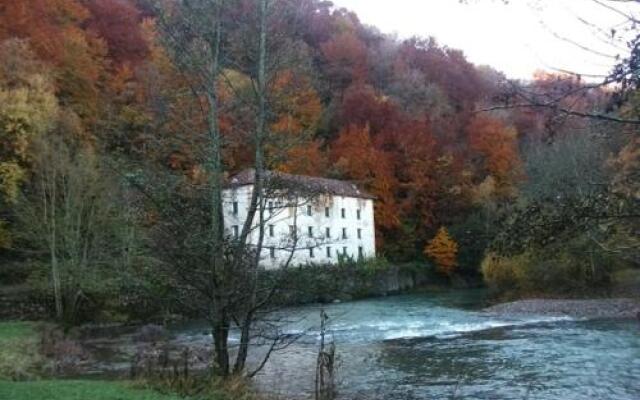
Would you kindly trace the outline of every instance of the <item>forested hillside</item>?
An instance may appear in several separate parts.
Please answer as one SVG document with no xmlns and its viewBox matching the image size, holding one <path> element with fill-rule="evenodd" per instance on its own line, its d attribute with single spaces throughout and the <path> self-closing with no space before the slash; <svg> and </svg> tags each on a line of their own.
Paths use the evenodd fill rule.
<svg viewBox="0 0 640 400">
<path fill-rule="evenodd" d="M 351 180 L 377 196 L 375 215 L 379 253 L 393 261 L 431 260 L 429 243 L 445 227 L 456 246 L 456 259 L 447 269 L 477 275 L 482 261 L 486 279 L 494 286 L 539 291 L 555 286 L 580 289 L 607 283 L 614 265 L 637 265 L 638 136 L 637 125 L 588 116 L 603 113 L 634 120 L 639 110 L 632 81 L 622 91 L 590 86 L 576 76 L 540 73 L 527 82 L 512 81 L 491 67 L 472 65 L 462 52 L 428 37 L 401 40 L 360 22 L 357 15 L 321 0 L 271 1 L 265 36 L 268 53 L 264 155 L 266 169 Z M 115 0 L 18 0 L 1 2 L 0 14 L 0 241 L 3 279 L 47 285 L 51 265 L 80 265 L 91 274 L 74 277 L 98 292 L 135 284 L 140 291 L 147 286 L 130 277 L 153 266 L 154 251 L 167 236 L 149 234 L 164 218 L 150 205 L 142 182 L 173 192 L 206 182 L 207 115 L 202 106 L 210 100 L 192 90 L 194 82 L 203 84 L 201 71 L 209 66 L 175 43 L 206 24 L 206 20 L 187 20 L 174 24 L 178 9 L 173 1 Z M 217 121 L 222 133 L 222 162 L 227 176 L 254 165 L 257 108 L 248 100 L 256 89 L 257 14 L 255 1 L 229 1 L 221 11 L 221 74 L 209 86 L 220 104 Z M 615 79 L 629 76 L 621 69 Z M 99 275 L 101 287 L 92 287 Z"/>
</svg>

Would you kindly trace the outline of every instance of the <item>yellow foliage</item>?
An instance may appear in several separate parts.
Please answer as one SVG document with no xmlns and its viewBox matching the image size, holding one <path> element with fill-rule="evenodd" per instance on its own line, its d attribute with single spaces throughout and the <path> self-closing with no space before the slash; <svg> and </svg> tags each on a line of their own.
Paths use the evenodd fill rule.
<svg viewBox="0 0 640 400">
<path fill-rule="evenodd" d="M 457 266 L 457 259 L 458 245 L 449 234 L 445 227 L 441 227 L 436 236 L 428 243 L 423 252 L 435 261 L 439 271 L 447 275 L 451 275 Z"/>
<path fill-rule="evenodd" d="M 514 289 L 518 281 L 518 267 L 521 263 L 521 260 L 517 257 L 509 258 L 500 256 L 494 253 L 489 253 L 484 258 L 481 265 L 481 269 L 485 282 L 491 287 L 495 289 L 504 290 Z"/>
<path fill-rule="evenodd" d="M 640 199 L 640 138 L 633 138 L 610 163 L 615 170 L 614 181 L 614 189 L 618 192 L 637 200 Z"/>
<path fill-rule="evenodd" d="M 8 230 L 8 228 L 6 222 L 1 219 L 0 219 L 0 249 L 6 249 L 10 247 L 11 247 L 11 236 Z"/>
<path fill-rule="evenodd" d="M 21 183 L 24 181 L 25 175 L 24 169 L 14 162 L 8 161 L 10 162 L 0 162 L 0 194 L 4 196 L 9 202 L 15 201 L 18 195 Z"/>
<path fill-rule="evenodd" d="M 31 160 L 30 147 L 33 140 L 45 134 L 56 124 L 59 111 L 54 89 L 48 70 L 36 60 L 26 41 L 16 39 L 0 42 L 0 199 L 4 204 L 16 202 L 22 184 L 27 177 Z M 10 247 L 11 238 L 6 221 L 0 220 L 0 248 Z"/>
</svg>

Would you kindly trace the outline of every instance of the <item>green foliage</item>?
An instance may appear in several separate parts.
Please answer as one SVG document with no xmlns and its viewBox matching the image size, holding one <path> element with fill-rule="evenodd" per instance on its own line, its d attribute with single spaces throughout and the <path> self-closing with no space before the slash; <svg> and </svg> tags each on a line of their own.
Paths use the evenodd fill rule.
<svg viewBox="0 0 640 400">
<path fill-rule="evenodd" d="M 383 257 L 359 258 L 352 257 L 347 254 L 338 254 L 338 262 L 336 266 L 321 265 L 316 267 L 321 268 L 338 268 L 349 269 L 363 273 L 370 276 L 390 269 L 391 265 L 387 259 Z"/>
<path fill-rule="evenodd" d="M 137 213 L 122 183 L 114 176 L 108 173 L 103 161 L 91 149 L 80 146 L 76 148 L 59 139 L 38 140 L 34 147 L 34 178 L 16 206 L 20 243 L 21 248 L 30 250 L 40 256 L 31 258 L 27 264 L 31 270 L 30 285 L 46 297 L 50 296 L 55 299 L 57 317 L 68 324 L 75 324 L 87 318 L 96 318 L 96 311 L 107 305 L 113 307 L 115 303 L 127 302 L 127 297 L 136 292 L 141 270 L 148 264 L 141 247 L 142 235 Z"/>
<path fill-rule="evenodd" d="M 480 270 L 480 266 L 486 249 L 495 235 L 498 225 L 494 220 L 496 217 L 496 213 L 486 209 L 479 208 L 470 213 L 459 222 L 453 224 L 449 230 L 452 236 L 457 239 L 459 250 L 458 255 L 459 273 L 466 275 L 477 275 Z"/>
</svg>

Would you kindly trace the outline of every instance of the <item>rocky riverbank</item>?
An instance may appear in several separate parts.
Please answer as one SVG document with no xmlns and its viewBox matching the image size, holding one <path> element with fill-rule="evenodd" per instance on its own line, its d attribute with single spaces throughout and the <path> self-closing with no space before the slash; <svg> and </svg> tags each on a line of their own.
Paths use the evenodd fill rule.
<svg viewBox="0 0 640 400">
<path fill-rule="evenodd" d="M 532 299 L 499 304 L 485 309 L 486 312 L 502 315 L 523 314 L 555 315 L 591 319 L 630 319 L 639 318 L 640 314 L 640 301 L 632 299 L 606 299 L 572 300 Z"/>
</svg>

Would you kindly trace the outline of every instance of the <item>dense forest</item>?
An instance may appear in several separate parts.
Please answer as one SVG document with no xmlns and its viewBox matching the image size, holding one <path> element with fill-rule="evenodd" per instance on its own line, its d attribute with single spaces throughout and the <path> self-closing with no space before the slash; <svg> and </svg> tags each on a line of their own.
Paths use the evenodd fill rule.
<svg viewBox="0 0 640 400">
<path fill-rule="evenodd" d="M 452 390 L 454 399 L 463 373 L 480 382 L 473 390 L 484 390 L 491 376 L 503 392 L 535 375 L 526 363 L 522 377 L 513 374 L 521 360 L 542 354 L 540 380 L 560 373 L 549 369 L 552 346 L 586 335 L 598 352 L 606 340 L 619 351 L 619 339 L 599 339 L 603 326 L 571 325 L 571 335 L 553 339 L 564 327 L 507 342 L 513 326 L 559 322 L 483 313 L 463 302 L 479 302 L 473 285 L 494 301 L 530 297 L 628 297 L 606 305 L 629 320 L 637 314 L 640 283 L 640 49 L 639 19 L 618 11 L 625 18 L 618 31 L 605 32 L 606 39 L 629 37 L 610 74 L 599 81 L 575 73 L 539 71 L 528 80 L 513 80 L 491 66 L 473 65 L 462 52 L 430 37 L 399 38 L 362 23 L 354 13 L 323 0 L 0 0 L 0 319 L 32 319 L 38 323 L 0 323 L 0 398 L 5 380 L 58 376 L 64 368 L 82 366 L 90 372 L 104 352 L 95 344 L 83 347 L 98 322 L 115 329 L 154 322 L 125 338 L 134 341 L 130 375 L 149 373 L 152 386 L 187 395 L 207 393 L 219 383 L 258 376 L 272 355 L 295 345 L 309 330 L 290 330 L 291 306 L 316 302 L 340 307 L 339 301 L 418 289 L 465 287 L 466 295 L 399 300 L 397 307 L 363 302 L 352 321 L 343 322 L 346 348 L 351 334 L 359 335 L 351 363 L 367 351 L 366 363 L 381 363 L 372 381 L 379 381 L 389 366 L 403 371 L 395 378 L 435 376 L 425 387 Z M 271 177 L 287 173 L 350 181 L 375 197 L 376 260 L 338 258 L 337 265 L 308 265 L 288 269 L 292 256 L 278 270 L 261 268 Z M 330 319 L 322 308 L 319 327 L 307 336 L 315 353 L 319 341 L 315 380 L 315 399 L 335 399 L 335 343 L 330 333 Z M 252 168 L 254 181 L 246 219 L 231 236 L 223 221 L 223 192 L 232 176 Z M 195 346 L 170 352 L 165 325 L 177 321 L 204 321 Z M 596 365 L 580 341 L 572 347 L 568 367 Z M 188 372 L 193 360 L 217 379 L 200 381 Z M 610 365 L 620 388 L 628 386 L 619 357 Z M 392 281 L 394 288 L 377 293 L 372 288 L 381 281 Z M 487 350 L 487 342 L 517 346 L 504 351 Z M 626 325 L 619 337 L 628 342 L 637 337 Z M 322 291 L 350 289 L 343 300 Z M 296 252 L 297 227 L 289 225 L 293 248 Z M 505 353 L 495 367 L 484 360 Z M 543 336 L 541 351 L 527 347 Z M 451 350 L 458 337 L 465 343 L 459 352 Z M 304 342 L 294 356 L 310 354 Z M 477 332 L 482 343 L 468 352 Z M 595 379 L 574 380 L 575 389 Z M 493 368 L 509 377 L 495 380 Z M 258 231 L 258 245 L 247 238 Z M 279 367 L 299 368 L 283 361 Z M 15 344 L 25 336 L 24 349 Z"/>
<path fill-rule="evenodd" d="M 169 259 L 167 241 L 178 241 L 156 231 L 166 221 L 157 203 L 185 202 L 207 181 L 207 106 L 212 99 L 193 85 L 206 86 L 218 105 L 216 123 L 222 135 L 220 160 L 226 178 L 255 164 L 258 109 L 252 99 L 261 81 L 265 136 L 261 138 L 265 169 L 353 181 L 376 196 L 377 251 L 391 262 L 434 261 L 445 273 L 481 276 L 495 289 L 521 292 L 582 291 L 607 287 L 615 270 L 638 266 L 639 136 L 634 52 L 607 79 L 614 87 L 582 81 L 581 76 L 540 72 L 528 82 L 510 80 L 494 68 L 470 64 L 463 53 L 429 37 L 401 40 L 360 22 L 356 14 L 321 0 L 271 1 L 260 33 L 257 1 L 230 1 L 219 9 L 219 74 L 206 76 L 207 60 L 191 56 L 196 43 L 184 40 L 208 27 L 205 11 L 188 16 L 174 1 L 152 2 L 141 0 L 16 0 L 0 4 L 0 275 L 7 283 L 27 283 L 44 291 L 61 290 L 50 283 L 52 266 L 59 265 L 69 287 L 83 288 L 83 295 L 128 305 L 171 283 L 154 281 L 156 265 Z M 266 78 L 260 79 L 256 61 L 261 33 L 266 39 Z"/>
</svg>

